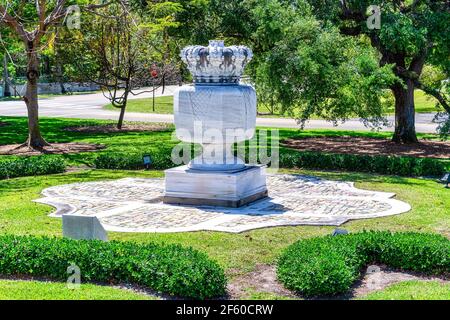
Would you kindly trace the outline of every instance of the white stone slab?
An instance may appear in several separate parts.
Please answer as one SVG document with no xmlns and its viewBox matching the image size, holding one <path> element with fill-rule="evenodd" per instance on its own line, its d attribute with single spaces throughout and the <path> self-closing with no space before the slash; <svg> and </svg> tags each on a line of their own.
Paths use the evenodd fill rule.
<svg viewBox="0 0 450 320">
<path fill-rule="evenodd" d="M 83 239 L 88 240 L 99 240 L 106 241 L 108 240 L 106 231 L 105 230 L 96 216 L 91 216 L 72 214 L 62 214 L 63 232 L 63 236 L 69 238 L 79 240 Z"/>
</svg>

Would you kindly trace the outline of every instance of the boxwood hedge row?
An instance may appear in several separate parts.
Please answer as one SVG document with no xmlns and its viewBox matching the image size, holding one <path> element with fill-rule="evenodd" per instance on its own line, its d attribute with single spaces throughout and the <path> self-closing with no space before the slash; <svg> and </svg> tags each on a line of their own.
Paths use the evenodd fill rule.
<svg viewBox="0 0 450 320">
<path fill-rule="evenodd" d="M 361 276 L 361 271 L 370 263 L 381 263 L 400 270 L 414 271 L 426 274 L 442 275 L 450 273 L 450 240 L 440 235 L 409 232 L 396 233 L 373 231 L 345 235 L 320 237 L 296 242 L 283 252 L 278 261 L 277 272 L 279 280 L 289 289 L 296 291 L 306 296 L 334 295 L 348 291 L 356 280 Z"/>
<path fill-rule="evenodd" d="M 300 152 L 293 150 L 285 149 L 281 149 L 279 163 L 281 168 L 296 168 L 366 172 L 384 174 L 407 176 L 441 176 L 446 170 L 444 163 L 440 160 L 436 159 L 389 156 L 370 156 L 346 154 L 328 154 L 313 152 Z M 145 152 L 140 153 L 105 153 L 98 156 L 95 161 L 96 168 L 103 169 L 132 170 L 144 169 L 142 158 Z M 150 152 L 153 162 L 150 168 L 161 170 L 167 169 L 175 166 L 171 159 L 171 149 L 163 149 L 156 151 Z"/>
<path fill-rule="evenodd" d="M 157 152 L 145 153 L 108 153 L 100 154 L 95 160 L 94 164 L 97 169 L 127 170 L 138 170 L 144 168 L 143 157 L 145 154 L 149 154 L 151 156 L 152 162 L 150 166 L 151 169 L 162 170 L 170 168 L 176 165 L 171 161 L 171 150 L 161 150 Z"/>
<path fill-rule="evenodd" d="M 280 151 L 280 167 L 289 168 L 321 169 L 330 170 L 340 170 L 347 171 L 366 172 L 382 174 L 406 176 L 441 176 L 445 171 L 445 165 L 440 159 L 390 156 L 376 156 L 364 155 L 342 154 L 329 154 L 313 152 L 301 152 L 290 150 Z"/>
<path fill-rule="evenodd" d="M 4 179 L 25 176 L 29 176 L 51 174 L 60 173 L 65 172 L 66 168 L 66 164 L 63 158 L 59 156 L 35 156 L 33 157 L 21 157 L 6 159 L 0 159 L 0 179 Z"/>
<path fill-rule="evenodd" d="M 222 268 L 204 254 L 191 248 L 185 248 L 178 245 L 142 244 L 115 241 L 107 242 L 44 237 L 7 235 L 0 237 L 0 274 L 11 276 L 27 276 L 46 277 L 59 281 L 66 281 L 68 277 L 67 269 L 72 263 L 80 268 L 82 281 L 108 283 L 127 283 L 144 286 L 161 293 L 199 299 L 221 296 L 225 293 L 226 280 Z"/>
</svg>

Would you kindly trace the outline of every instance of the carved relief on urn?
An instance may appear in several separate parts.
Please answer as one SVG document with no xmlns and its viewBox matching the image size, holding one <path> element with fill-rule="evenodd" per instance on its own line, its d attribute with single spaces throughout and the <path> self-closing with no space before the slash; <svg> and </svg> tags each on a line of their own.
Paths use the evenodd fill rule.
<svg viewBox="0 0 450 320">
<path fill-rule="evenodd" d="M 245 65 L 252 59 L 253 55 L 252 50 L 244 46 L 233 46 L 225 47 L 223 41 L 219 40 L 210 40 L 208 47 L 198 45 L 185 47 L 181 53 L 181 58 L 186 64 L 194 79 L 194 83 L 198 84 L 207 83 L 237 84 L 243 72 Z"/>
</svg>

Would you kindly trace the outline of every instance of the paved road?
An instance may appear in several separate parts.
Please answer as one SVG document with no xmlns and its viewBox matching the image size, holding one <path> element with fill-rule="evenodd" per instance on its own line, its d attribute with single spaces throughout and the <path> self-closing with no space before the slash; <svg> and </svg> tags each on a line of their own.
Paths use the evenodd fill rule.
<svg viewBox="0 0 450 320">
<path fill-rule="evenodd" d="M 100 93 L 88 94 L 65 96 L 60 96 L 40 100 L 40 116 L 47 117 L 77 118 L 90 119 L 98 119 L 117 120 L 118 116 L 118 112 L 105 110 L 101 107 L 110 102 Z M 309 120 L 304 128 L 308 129 L 329 129 L 354 130 L 370 130 L 370 128 L 366 128 L 362 122 L 357 119 L 351 119 L 335 127 L 332 123 L 322 120 Z M 127 112 L 125 116 L 125 120 L 132 121 L 156 122 L 173 123 L 173 115 L 163 114 L 148 114 Z M 25 104 L 21 101 L 6 101 L 0 103 L 0 116 L 27 116 Z M 265 127 L 295 128 L 299 127 L 295 120 L 282 118 L 257 118 L 257 125 Z M 432 122 L 434 114 L 416 114 L 416 128 L 417 132 L 430 133 L 435 133 L 437 125 Z M 156 96 L 172 95 L 177 86 L 168 86 L 163 94 L 160 89 L 156 92 Z M 153 94 L 145 92 L 137 96 L 131 96 L 130 99 L 134 99 L 147 97 L 151 97 Z M 381 129 L 385 131 L 393 131 L 392 125 Z M 391 116 L 387 119 L 392 123 L 394 117 Z"/>
</svg>

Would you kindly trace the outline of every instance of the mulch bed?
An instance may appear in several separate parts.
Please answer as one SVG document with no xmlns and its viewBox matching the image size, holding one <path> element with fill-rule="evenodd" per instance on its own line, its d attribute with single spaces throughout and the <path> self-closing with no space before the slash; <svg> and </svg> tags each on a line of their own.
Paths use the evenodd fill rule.
<svg viewBox="0 0 450 320">
<path fill-rule="evenodd" d="M 73 126 L 64 128 L 66 131 L 84 133 L 115 133 L 138 132 L 148 132 L 163 131 L 168 130 L 171 126 L 170 124 L 150 123 L 138 123 L 134 124 L 124 124 L 121 130 L 117 129 L 116 124 L 92 125 Z"/>
<path fill-rule="evenodd" d="M 410 272 L 404 272 L 389 268 L 384 265 L 375 265 L 372 272 L 364 271 L 360 280 L 356 281 L 351 290 L 347 293 L 341 294 L 334 296 L 326 296 L 311 298 L 307 299 L 322 299 L 345 300 L 362 297 L 374 291 L 382 290 L 391 285 L 399 282 L 412 280 L 427 281 L 437 281 L 446 285 L 450 282 L 447 276 L 438 277 L 428 276 L 423 274 Z M 232 278 L 228 285 L 228 290 L 229 298 L 234 299 L 248 299 L 247 289 L 252 289 L 258 292 L 267 293 L 292 299 L 305 298 L 295 292 L 288 290 L 278 281 L 276 273 L 276 266 L 260 264 L 256 266 L 254 271 L 241 275 Z"/>
<path fill-rule="evenodd" d="M 227 290 L 230 299 L 237 299 L 248 298 L 246 291 L 247 289 L 252 288 L 260 292 L 264 292 L 273 294 L 279 296 L 287 297 L 292 299 L 297 297 L 296 293 L 284 288 L 282 284 L 277 279 L 276 270 L 276 266 L 259 264 L 255 266 L 255 271 L 234 277 L 233 280 L 228 283 Z"/>
<path fill-rule="evenodd" d="M 39 149 L 30 149 L 29 147 L 17 144 L 13 145 L 4 145 L 0 146 L 0 155 L 14 155 L 27 156 L 47 154 L 69 154 L 87 152 L 93 152 L 101 150 L 106 148 L 106 146 L 100 144 L 78 143 L 54 143 L 49 146 Z"/>
<path fill-rule="evenodd" d="M 327 153 L 348 154 L 371 155 L 391 155 L 417 157 L 437 158 L 444 159 L 450 159 L 450 142 L 446 141 L 437 141 L 423 140 L 416 144 L 397 144 L 389 140 L 364 137 L 355 137 L 344 136 L 340 137 L 319 137 L 287 139 L 281 142 L 282 146 L 304 151 L 313 151 Z"/>
</svg>

